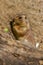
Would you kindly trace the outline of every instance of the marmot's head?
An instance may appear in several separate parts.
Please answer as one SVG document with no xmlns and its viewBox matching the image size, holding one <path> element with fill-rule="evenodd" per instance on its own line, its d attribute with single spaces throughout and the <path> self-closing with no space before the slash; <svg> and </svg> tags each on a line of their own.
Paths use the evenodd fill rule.
<svg viewBox="0 0 43 65">
<path fill-rule="evenodd" d="M 23 15 L 19 15 L 15 16 L 12 22 L 12 30 L 13 32 L 17 38 L 21 37 L 23 37 L 29 28 L 29 21 L 28 23 L 27 18 L 25 14 L 21 14 Z M 18 36 L 19 37 L 17 37 L 17 36 Z"/>
</svg>

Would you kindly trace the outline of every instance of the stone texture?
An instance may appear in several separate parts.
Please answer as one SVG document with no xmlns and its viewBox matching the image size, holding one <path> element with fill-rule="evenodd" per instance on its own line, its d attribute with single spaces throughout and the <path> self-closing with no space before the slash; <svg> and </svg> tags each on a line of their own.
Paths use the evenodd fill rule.
<svg viewBox="0 0 43 65">
<path fill-rule="evenodd" d="M 43 61 L 43 0 L 0 0 L 0 65 L 29 65 L 29 63 L 30 61 L 30 65 L 35 65 L 35 64 L 34 64 L 36 61 L 36 64 L 37 65 L 41 65 L 39 64 L 43 65 L 43 64 L 38 61 L 42 61 L 41 60 Z M 15 39 L 11 31 L 10 25 L 10 21 L 14 18 L 16 14 L 18 14 L 21 13 L 22 14 L 23 13 L 27 14 L 29 23 L 30 23 L 31 29 L 33 33 L 35 40 L 35 41 L 40 43 L 40 47 L 39 50 L 31 48 L 31 49 L 26 46 L 25 46 L 20 43 L 15 43 L 17 42 L 13 39 Z M 4 29 L 5 27 L 9 29 L 9 32 L 8 33 L 4 32 Z M 33 61 L 34 61 L 35 62 L 32 64 L 31 64 Z M 33 60 L 32 59 L 33 57 Z"/>
</svg>

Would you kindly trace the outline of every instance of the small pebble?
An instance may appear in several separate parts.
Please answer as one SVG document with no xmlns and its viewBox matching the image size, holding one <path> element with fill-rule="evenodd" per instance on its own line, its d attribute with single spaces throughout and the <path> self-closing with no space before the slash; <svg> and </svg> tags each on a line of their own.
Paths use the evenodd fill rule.
<svg viewBox="0 0 43 65">
<path fill-rule="evenodd" d="M 8 32 L 9 31 L 8 28 L 4 28 L 4 32 Z"/>
<path fill-rule="evenodd" d="M 40 47 L 39 46 L 39 43 L 36 43 L 36 48 Z"/>
</svg>

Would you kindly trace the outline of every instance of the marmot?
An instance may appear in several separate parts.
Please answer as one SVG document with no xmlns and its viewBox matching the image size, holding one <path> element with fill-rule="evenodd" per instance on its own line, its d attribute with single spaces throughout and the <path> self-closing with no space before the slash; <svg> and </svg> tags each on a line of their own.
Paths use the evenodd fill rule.
<svg viewBox="0 0 43 65">
<path fill-rule="evenodd" d="M 20 40 L 25 39 L 29 41 L 30 42 L 35 44 L 35 40 L 32 33 L 30 26 L 30 24 L 26 15 L 27 14 L 19 14 L 18 16 L 17 14 L 11 22 L 11 29 L 16 39 L 16 40 Z"/>
<path fill-rule="evenodd" d="M 27 16 L 26 18 L 25 14 L 21 14 L 23 15 L 18 15 L 14 17 L 13 21 L 11 23 L 11 28 L 14 35 L 16 39 L 20 39 L 21 38 L 25 35 L 29 28 L 29 22 L 27 20 Z"/>
</svg>

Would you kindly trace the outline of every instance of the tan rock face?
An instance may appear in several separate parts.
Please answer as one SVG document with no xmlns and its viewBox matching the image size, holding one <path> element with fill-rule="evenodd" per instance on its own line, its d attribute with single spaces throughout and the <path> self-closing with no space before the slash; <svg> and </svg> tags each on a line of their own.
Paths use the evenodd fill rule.
<svg viewBox="0 0 43 65">
<path fill-rule="evenodd" d="M 28 18 L 31 25 L 32 31 L 34 35 L 36 42 L 39 41 L 37 42 L 41 42 L 41 40 L 43 44 L 43 29 L 42 31 L 43 27 L 43 0 L 10 0 L 12 1 L 8 0 L 5 0 L 5 3 L 4 0 L 1 0 L 0 3 L 0 23 L 3 22 L 1 23 L 5 25 L 2 26 L 6 26 L 4 27 L 9 26 L 8 24 L 11 19 L 13 18 L 14 14 L 21 13 L 19 12 L 26 13 L 28 16 Z"/>
<path fill-rule="evenodd" d="M 39 65 L 42 64 L 41 65 L 43 65 L 43 63 L 42 63 L 43 61 L 42 62 L 41 60 L 40 62 L 40 64 L 37 64 L 36 64 L 38 61 L 36 58 L 37 61 L 34 62 L 32 63 L 34 64 L 31 63 L 32 59 L 34 61 L 35 59 L 33 58 L 30 59 L 29 57 L 42 58 L 42 59 L 43 60 L 43 52 L 41 52 L 37 51 L 37 48 L 36 50 L 34 49 L 33 48 L 32 49 L 28 47 L 27 47 L 28 46 L 31 44 L 27 44 L 27 45 L 26 47 L 26 45 L 25 44 L 17 43 L 15 40 L 15 38 L 13 38 L 13 35 L 11 31 L 9 22 L 11 21 L 15 14 L 22 13 L 24 13 L 28 15 L 29 23 L 31 24 L 30 28 L 31 26 L 31 29 L 29 29 L 28 34 L 27 32 L 24 38 L 30 40 L 28 41 L 34 42 L 34 38 L 35 38 L 36 42 L 40 42 L 39 46 L 40 44 L 40 49 L 39 50 L 42 51 L 43 51 L 43 0 L 0 0 L 0 65 L 2 65 L 4 62 L 4 65 L 15 65 L 13 64 L 18 65 L 31 65 L 29 64 L 33 65 Z M 9 30 L 8 34 L 7 32 L 4 32 L 4 28 L 6 28 L 6 26 Z M 25 21 L 27 20 L 22 16 L 22 21 L 26 20 Z M 21 29 L 20 27 L 20 31 L 18 29 L 17 27 L 17 32 L 18 30 L 19 32 L 18 33 L 22 30 Z M 21 20 L 16 19 L 19 21 Z M 20 57 L 21 59 L 22 60 L 19 59 Z M 22 61 L 23 59 L 24 61 L 25 62 Z M 32 33 L 33 31 L 33 35 Z M 34 33 L 34 37 L 33 36 Z M 32 44 L 31 46 L 32 48 Z M 21 49 L 22 48 L 24 49 Z"/>
</svg>

